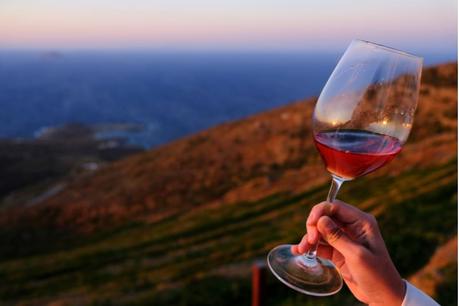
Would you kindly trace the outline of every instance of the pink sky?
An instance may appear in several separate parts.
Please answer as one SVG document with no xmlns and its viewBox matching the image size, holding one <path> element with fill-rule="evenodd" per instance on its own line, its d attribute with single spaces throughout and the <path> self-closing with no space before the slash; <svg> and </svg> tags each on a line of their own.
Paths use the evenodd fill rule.
<svg viewBox="0 0 459 306">
<path fill-rule="evenodd" d="M 432 51 L 455 51 L 457 44 L 457 1 L 438 0 L 434 1 L 354 1 L 352 6 L 345 6 L 346 1 L 326 0 L 311 5 L 304 1 L 286 1 L 289 5 L 267 0 L 261 5 L 236 0 L 232 3 L 220 4 L 206 0 L 192 2 L 179 0 L 161 1 L 82 0 L 73 2 L 50 0 L 3 0 L 0 4 L 0 47 L 9 48 L 158 48 L 237 49 L 282 49 L 291 50 L 341 48 L 354 38 L 366 39 L 406 49 L 428 49 Z"/>
</svg>

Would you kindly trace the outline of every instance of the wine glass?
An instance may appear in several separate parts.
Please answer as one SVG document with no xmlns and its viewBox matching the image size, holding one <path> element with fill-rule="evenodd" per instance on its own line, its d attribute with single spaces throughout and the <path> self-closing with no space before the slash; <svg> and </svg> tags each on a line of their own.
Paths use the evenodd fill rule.
<svg viewBox="0 0 459 306">
<path fill-rule="evenodd" d="M 400 152 L 410 133 L 417 104 L 423 59 L 419 57 L 388 47 L 362 40 L 354 40 L 347 49 L 328 80 L 317 102 L 313 115 L 313 134 L 314 142 L 332 178 L 332 182 L 327 198 L 327 202 L 333 202 L 343 182 L 355 179 L 376 170 L 389 162 Z M 286 285 L 302 293 L 317 296 L 328 296 L 336 293 L 341 289 L 343 281 L 339 272 L 331 261 L 316 256 L 317 244 L 304 255 L 291 254 L 291 245 L 282 245 L 275 248 L 268 254 L 268 265 L 275 276 Z"/>
</svg>

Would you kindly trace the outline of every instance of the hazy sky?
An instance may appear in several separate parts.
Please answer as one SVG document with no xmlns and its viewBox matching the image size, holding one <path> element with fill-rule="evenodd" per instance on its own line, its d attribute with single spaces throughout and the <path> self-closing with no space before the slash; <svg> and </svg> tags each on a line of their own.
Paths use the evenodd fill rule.
<svg viewBox="0 0 459 306">
<path fill-rule="evenodd" d="M 291 50 L 342 50 L 354 37 L 386 44 L 409 51 L 424 51 L 455 54 L 457 45 L 457 2 L 453 0 L 356 0 L 352 1 L 340 0 L 265 0 L 261 1 L 239 0 L 224 1 L 206 0 L 189 1 L 171 0 L 31 0 L 0 0 L 0 48 L 135 48 L 190 49 Z"/>
</svg>

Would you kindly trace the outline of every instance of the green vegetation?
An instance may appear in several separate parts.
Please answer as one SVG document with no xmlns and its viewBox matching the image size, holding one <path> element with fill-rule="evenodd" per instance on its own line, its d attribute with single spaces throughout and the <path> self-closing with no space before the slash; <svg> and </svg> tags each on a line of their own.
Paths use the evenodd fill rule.
<svg viewBox="0 0 459 306">
<path fill-rule="evenodd" d="M 88 297 L 83 304 L 102 305 L 247 305 L 250 299 L 250 266 L 253 260 L 265 257 L 268 251 L 277 244 L 297 242 L 303 233 L 306 214 L 312 205 L 325 199 L 328 184 L 299 194 L 280 193 L 255 202 L 242 202 L 221 206 L 202 207 L 152 224 L 136 223 L 127 225 L 108 232 L 101 232 L 84 240 L 70 243 L 59 251 L 4 260 L 0 264 L 0 299 L 4 304 L 43 302 L 60 299 L 72 302 L 72 295 Z M 395 263 L 403 275 L 407 276 L 425 265 L 436 248 L 456 233 L 457 207 L 457 165 L 455 160 L 443 165 L 427 169 L 413 169 L 396 176 L 371 176 L 344 185 L 340 198 L 376 214 L 385 238 Z M 297 294 L 270 277 L 268 285 L 267 305 L 343 305 L 359 304 L 346 290 L 331 298 L 317 299 Z M 455 289 L 448 285 L 457 275 L 457 270 L 445 272 L 449 283 L 439 289 L 439 298 L 449 298 Z"/>
</svg>

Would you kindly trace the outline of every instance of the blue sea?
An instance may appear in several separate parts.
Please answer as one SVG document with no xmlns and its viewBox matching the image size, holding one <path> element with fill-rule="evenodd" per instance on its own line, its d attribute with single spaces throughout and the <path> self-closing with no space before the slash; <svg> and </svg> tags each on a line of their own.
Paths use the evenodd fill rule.
<svg viewBox="0 0 459 306">
<path fill-rule="evenodd" d="M 105 133 L 124 136 L 132 143 L 146 148 L 153 147 L 220 123 L 240 118 L 301 99 L 318 95 L 340 57 L 338 53 L 245 54 L 241 53 L 178 53 L 118 52 L 86 52 L 1 51 L 0 56 L 0 138 L 31 138 L 44 128 L 59 126 L 68 123 L 127 125 L 134 125 L 142 128 L 118 131 L 114 130 Z M 426 58 L 427 65 L 449 60 L 447 58 L 431 56 Z"/>
</svg>

